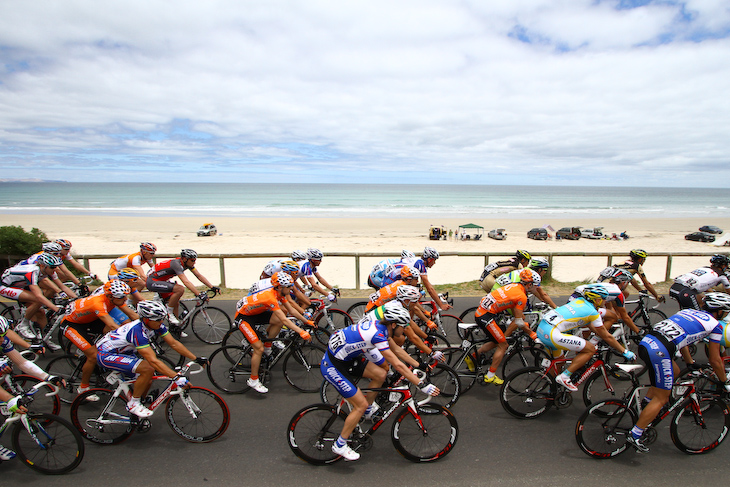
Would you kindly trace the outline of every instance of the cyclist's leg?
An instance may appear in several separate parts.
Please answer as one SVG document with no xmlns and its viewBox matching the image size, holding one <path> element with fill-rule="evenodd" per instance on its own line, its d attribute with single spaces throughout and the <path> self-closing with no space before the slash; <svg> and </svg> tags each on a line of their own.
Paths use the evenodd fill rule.
<svg viewBox="0 0 730 487">
<path fill-rule="evenodd" d="M 252 346 L 251 369 L 251 380 L 258 380 L 259 374 L 259 370 L 262 356 L 264 352 L 264 345 L 257 334 L 252 325 L 247 322 L 247 318 L 252 321 L 254 317 L 244 317 L 239 324 L 239 330 L 241 331 L 248 342 Z"/>
<path fill-rule="evenodd" d="M 89 387 L 90 380 L 97 363 L 97 351 L 96 346 L 92 345 L 85 330 L 86 325 L 78 325 L 71 323 L 64 320 L 61 324 L 62 328 L 65 327 L 64 335 L 80 350 L 84 353 L 86 360 L 82 368 L 82 374 L 81 381 L 79 388 L 81 392 Z M 78 326 L 78 329 L 74 327 Z"/>
</svg>

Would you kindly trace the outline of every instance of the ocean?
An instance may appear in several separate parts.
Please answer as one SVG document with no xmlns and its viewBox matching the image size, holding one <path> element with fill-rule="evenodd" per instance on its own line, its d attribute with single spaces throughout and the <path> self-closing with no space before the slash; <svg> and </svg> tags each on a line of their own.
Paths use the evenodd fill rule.
<svg viewBox="0 0 730 487">
<path fill-rule="evenodd" d="M 135 216 L 255 217 L 432 218 L 539 218 L 546 217 L 593 218 L 647 218 L 730 217 L 730 202 L 727 189 L 598 187 L 446 185 L 298 184 L 158 183 L 58 183 L 2 182 L 0 186 L 0 212 L 19 214 L 103 214 Z"/>
</svg>

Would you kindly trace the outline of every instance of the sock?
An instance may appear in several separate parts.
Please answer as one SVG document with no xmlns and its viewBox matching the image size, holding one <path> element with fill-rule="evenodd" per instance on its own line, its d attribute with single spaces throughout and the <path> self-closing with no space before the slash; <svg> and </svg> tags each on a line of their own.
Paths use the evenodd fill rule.
<svg viewBox="0 0 730 487">
<path fill-rule="evenodd" d="M 490 368 L 487 374 L 487 378 L 491 378 L 495 376 L 496 374 L 496 369 L 492 370 L 494 369 Z"/>
<path fill-rule="evenodd" d="M 259 376 L 257 375 L 255 375 L 251 374 L 250 379 L 254 381 L 255 381 L 259 380 Z"/>
<path fill-rule="evenodd" d="M 338 448 L 341 448 L 345 446 L 346 444 L 346 440 L 340 435 L 336 441 L 335 444 Z"/>
<path fill-rule="evenodd" d="M 644 429 L 640 428 L 639 427 L 635 425 L 631 430 L 631 434 L 634 439 L 638 439 L 643 435 Z"/>
<path fill-rule="evenodd" d="M 264 346 L 264 354 L 268 356 L 270 356 L 272 353 L 272 342 L 266 342 Z"/>
<path fill-rule="evenodd" d="M 568 370 L 564 370 L 562 373 L 565 377 L 569 379 L 573 373 Z"/>
<path fill-rule="evenodd" d="M 134 407 L 136 405 L 141 403 L 140 398 L 138 398 L 132 397 L 127 403 L 130 408 Z"/>
</svg>

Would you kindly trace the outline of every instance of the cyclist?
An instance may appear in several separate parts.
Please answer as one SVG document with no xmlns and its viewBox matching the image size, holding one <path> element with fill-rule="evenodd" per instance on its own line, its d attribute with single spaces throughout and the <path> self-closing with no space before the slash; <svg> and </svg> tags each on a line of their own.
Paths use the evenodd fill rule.
<svg viewBox="0 0 730 487">
<path fill-rule="evenodd" d="M 311 302 L 304 292 L 304 290 L 297 281 L 303 276 L 299 263 L 294 260 L 281 259 L 279 260 L 270 261 L 265 267 L 258 282 L 253 284 L 249 290 L 249 294 L 271 287 L 270 283 L 270 279 L 273 274 L 279 272 L 285 272 L 291 276 L 294 282 L 292 289 L 292 295 L 295 300 L 304 307 L 310 306 Z"/>
<path fill-rule="evenodd" d="M 598 310 L 600 314 L 606 329 L 610 329 L 620 318 L 635 334 L 640 334 L 641 332 L 628 313 L 625 306 L 625 296 L 623 292 L 634 277 L 627 270 L 615 267 L 606 267 L 600 273 L 597 284 L 603 285 L 609 293 L 608 297 L 604 302 L 603 307 Z M 578 286 L 571 298 L 574 299 L 580 296 L 582 290 L 586 287 L 585 286 Z"/>
<path fill-rule="evenodd" d="M 90 276 L 92 279 L 96 279 L 97 276 L 84 267 L 80 262 L 76 261 L 70 253 L 70 250 L 72 246 L 71 242 L 65 239 L 56 239 L 55 242 L 61 246 L 62 250 L 60 256 L 63 264 L 60 268 L 60 274 L 63 280 L 71 280 L 75 285 L 80 286 L 81 284 L 74 274 L 70 271 L 66 265 L 68 263 L 82 274 Z"/>
<path fill-rule="evenodd" d="M 272 341 L 267 341 L 264 345 L 255 329 L 262 326 L 267 326 L 267 336 L 271 339 L 275 338 L 283 326 L 295 331 L 305 340 L 310 341 L 311 335 L 287 318 L 281 307 L 288 307 L 287 298 L 293 285 L 293 280 L 287 273 L 274 273 L 271 279 L 273 287 L 245 297 L 238 302 L 236 314 L 234 318 L 235 322 L 253 349 L 251 359 L 251 375 L 247 382 L 248 386 L 260 393 L 267 393 L 269 389 L 262 384 L 259 378 L 259 367 L 263 355 L 271 356 L 272 351 Z M 301 313 L 292 308 L 288 308 L 291 315 L 310 326 L 314 326 L 313 322 L 304 318 Z"/>
<path fill-rule="evenodd" d="M 500 385 L 505 381 L 495 374 L 508 346 L 506 338 L 520 325 L 534 341 L 536 336 L 524 319 L 524 309 L 527 303 L 527 292 L 533 292 L 536 285 L 540 284 L 541 279 L 537 272 L 525 268 L 520 273 L 520 282 L 507 285 L 487 294 L 481 301 L 475 313 L 475 320 L 477 325 L 491 340 L 482 345 L 478 350 L 476 357 L 467 357 L 466 364 L 470 369 L 474 369 L 475 363 L 470 364 L 469 360 L 479 361 L 480 355 L 496 347 L 489 370 L 484 379 L 485 383 Z M 505 333 L 505 326 L 498 324 L 495 319 L 498 314 L 508 310 L 513 310 L 514 317 Z"/>
<path fill-rule="evenodd" d="M 120 308 L 132 320 L 138 319 L 138 315 L 126 305 L 126 300 L 131 290 L 129 286 L 120 280 L 116 279 L 103 284 L 103 294 L 94 295 L 74 301 L 70 306 L 64 319 L 61 324 L 64 334 L 87 357 L 82 369 L 82 377 L 78 390 L 79 394 L 89 389 L 89 382 L 97 362 L 97 352 L 92 335 L 97 336 L 118 328 L 117 322 L 110 316 L 110 311 L 116 307 Z"/>
<path fill-rule="evenodd" d="M 202 365 L 207 365 L 208 359 L 204 357 L 198 357 L 172 336 L 162 322 L 167 315 L 166 307 L 161 303 L 148 300 L 141 302 L 138 306 L 139 319 L 126 324 L 106 334 L 97 344 L 98 353 L 97 357 L 98 363 L 110 370 L 117 370 L 129 377 L 137 376 L 132 396 L 126 406 L 130 413 L 142 418 L 151 416 L 153 412 L 141 403 L 141 398 L 146 396 L 154 376 L 157 373 L 174 379 L 178 388 L 188 386 L 189 382 L 185 377 L 179 375 L 159 358 L 149 344 L 155 334 L 159 336 L 177 353 Z"/>
<path fill-rule="evenodd" d="M 318 272 L 318 267 L 321 263 L 323 256 L 321 250 L 314 248 L 309 248 L 306 253 L 308 259 L 301 266 L 301 280 L 310 287 L 321 294 L 327 296 L 328 301 L 334 301 L 336 295 L 340 294 L 339 289 L 330 285 Z M 332 292 L 327 293 L 324 288 Z M 320 287 L 320 284 L 325 287 Z"/>
<path fill-rule="evenodd" d="M 133 268 L 139 276 L 146 275 L 141 265 L 147 264 L 151 270 L 155 265 L 153 260 L 157 249 L 154 244 L 147 242 L 141 242 L 139 251 L 131 254 L 124 255 L 112 261 L 108 274 L 108 278 L 111 279 L 122 270 L 126 268 Z"/>
<path fill-rule="evenodd" d="M 565 349 L 577 352 L 569 367 L 556 377 L 556 381 L 572 392 L 578 391 L 577 387 L 570 380 L 570 375 L 584 365 L 592 357 L 596 350 L 594 345 L 580 336 L 575 336 L 566 332 L 582 327 L 587 327 L 612 347 L 622 353 L 627 360 L 635 360 L 635 354 L 629 350 L 625 349 L 608 331 L 603 325 L 602 319 L 598 310 L 609 296 L 606 287 L 600 284 L 590 284 L 581 289 L 580 297 L 544 314 L 537 330 L 538 340 L 547 348 L 552 351 L 552 355 L 556 357 L 562 354 Z"/>
<path fill-rule="evenodd" d="M 408 259 L 414 259 L 416 255 L 409 251 L 404 249 L 401 253 L 401 258 L 397 259 L 393 258 L 384 260 L 376 264 L 372 269 L 368 277 L 368 286 L 377 290 L 383 287 L 383 279 L 385 276 L 386 269 L 390 266 L 404 261 Z"/>
<path fill-rule="evenodd" d="M 634 276 L 638 275 L 645 287 L 654 297 L 657 301 L 661 303 L 665 302 L 665 297 L 658 294 L 651 283 L 648 280 L 643 270 L 643 265 L 645 262 L 648 255 L 646 251 L 639 249 L 632 249 L 629 254 L 630 259 L 621 264 L 615 265 L 615 267 L 621 268 L 627 270 Z M 631 283 L 638 291 L 643 292 L 643 290 L 633 279 Z M 625 289 L 624 294 L 627 298 L 629 294 L 627 289 Z"/>
<path fill-rule="evenodd" d="M 647 364 L 651 386 L 646 396 L 649 401 L 643 408 L 627 440 L 638 452 L 645 453 L 650 450 L 641 439 L 644 430 L 653 420 L 668 401 L 675 377 L 679 372 L 679 368 L 673 359 L 678 349 L 688 366 L 693 366 L 694 361 L 688 349 L 688 345 L 702 341 L 706 336 L 709 340 L 709 359 L 716 376 L 725 383 L 725 389 L 730 391 L 730 383 L 727 378 L 720 352 L 720 344 L 727 327 L 721 321 L 730 309 L 730 295 L 723 293 L 706 293 L 702 310 L 684 309 L 667 319 L 655 324 L 639 344 L 639 357 Z"/>
<path fill-rule="evenodd" d="M 508 284 L 520 282 L 520 270 L 514 270 L 499 276 L 491 290 L 493 291 Z M 541 279 L 543 279 L 549 267 L 549 263 L 547 259 L 543 257 L 532 258 L 529 264 L 528 268 L 538 273 Z M 553 301 L 539 283 L 534 288 L 534 295 L 553 309 L 557 307 Z"/>
<path fill-rule="evenodd" d="M 0 316 L 0 353 L 0 376 L 12 373 L 12 364 L 17 365 L 24 373 L 37 378 L 43 381 L 47 381 L 59 386 L 65 385 L 65 383 L 60 377 L 52 376 L 48 374 L 36 364 L 22 357 L 20 353 L 15 349 L 10 339 L 5 335 L 9 332 L 12 333 L 9 324 L 5 318 Z M 14 396 L 8 392 L 0 384 L 0 401 L 7 403 L 9 413 L 20 412 L 24 413 L 28 411 L 22 404 L 18 404 L 22 396 Z M 0 460 L 9 460 L 15 457 L 15 452 L 0 445 Z"/>
<path fill-rule="evenodd" d="M 41 281 L 40 285 L 44 290 L 44 295 L 50 299 L 54 296 L 60 293 L 64 293 L 69 297 L 74 299 L 78 297 L 76 293 L 64 284 L 58 276 L 58 270 L 55 275 Z M 22 265 L 29 264 L 35 264 L 39 256 L 46 252 L 61 258 L 62 250 L 61 246 L 54 242 L 46 242 L 42 244 L 42 250 L 30 256 L 26 259 L 17 263 Z"/>
<path fill-rule="evenodd" d="M 111 280 L 120 280 L 129 286 L 131 290 L 127 304 L 131 309 L 131 301 L 140 302 L 145 300 L 141 296 L 139 291 L 144 289 L 145 285 L 135 269 L 131 268 L 125 268 L 118 272 Z M 116 323 L 121 326 L 132 321 L 120 308 L 115 307 L 109 311 L 109 314 Z M 94 296 L 104 294 L 104 286 L 100 286 L 90 295 Z"/>
<path fill-rule="evenodd" d="M 372 391 L 365 395 L 354 383 L 358 377 L 366 377 L 370 380 L 369 387 L 380 387 L 386 378 L 388 363 L 408 381 L 417 385 L 425 394 L 438 395 L 440 391 L 432 384 L 424 383 L 399 360 L 390 348 L 388 342 L 389 337 L 399 338 L 403 332 L 403 327 L 410 323 L 410 314 L 403 307 L 389 307 L 384 310 L 382 318 L 362 322 L 338 331 L 330 337 L 327 352 L 321 362 L 321 371 L 324 378 L 334 385 L 340 394 L 348 401 L 352 408 L 344 422 L 340 435 L 332 447 L 332 451 L 350 461 L 359 460 L 360 454 L 352 450 L 347 443 L 347 439 L 376 397 L 378 392 Z"/>
<path fill-rule="evenodd" d="M 727 293 L 730 288 L 730 282 L 725 274 L 729 263 L 728 256 L 717 254 L 711 257 L 709 267 L 702 267 L 685 274 L 680 275 L 674 279 L 674 284 L 670 287 L 669 292 L 670 297 L 676 299 L 679 304 L 681 309 L 685 309 L 689 308 L 698 310 L 702 309 L 702 300 L 705 292 L 716 286 L 722 284 Z"/>
<path fill-rule="evenodd" d="M 484 269 L 479 279 L 482 289 L 487 292 L 491 292 L 497 278 L 503 274 L 522 269 L 527 266 L 531 259 L 531 255 L 526 250 L 517 250 L 515 256 L 509 259 L 488 264 Z"/>
<path fill-rule="evenodd" d="M 433 267 L 436 261 L 439 257 L 438 251 L 431 247 L 425 247 L 420 259 L 415 257 L 409 258 L 402 260 L 402 265 L 407 265 L 416 269 L 420 272 L 420 276 L 423 286 L 432 299 L 441 310 L 447 310 L 453 307 L 442 300 L 429 279 L 427 273 L 429 268 Z M 386 277 L 383 282 L 384 286 L 389 283 Z M 386 272 L 386 275 L 391 273 Z"/>
<path fill-rule="evenodd" d="M 194 266 L 197 259 L 197 253 L 191 249 L 181 249 L 180 257 L 157 263 L 147 275 L 146 286 L 148 290 L 159 294 L 164 298 L 170 297 L 167 305 L 168 313 L 168 318 L 171 324 L 178 325 L 179 321 L 177 317 L 179 310 L 179 302 L 186 288 L 202 299 L 205 292 L 199 293 L 197 289 L 185 275 L 185 270 L 190 270 L 197 279 L 206 286 L 214 291 L 219 292 L 220 288 L 213 286 L 206 277 L 201 274 Z M 183 284 L 179 284 L 167 281 L 177 276 Z"/>
</svg>

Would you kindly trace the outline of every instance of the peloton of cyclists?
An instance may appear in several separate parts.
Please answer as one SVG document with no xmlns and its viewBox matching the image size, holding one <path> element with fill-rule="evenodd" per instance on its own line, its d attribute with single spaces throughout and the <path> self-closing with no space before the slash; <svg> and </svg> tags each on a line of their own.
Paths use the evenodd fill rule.
<svg viewBox="0 0 730 487">
<path fill-rule="evenodd" d="M 676 299 L 681 309 L 685 309 L 689 308 L 698 310 L 702 309 L 702 300 L 705 292 L 717 286 L 721 285 L 725 288 L 725 292 L 730 292 L 730 281 L 725 273 L 728 268 L 729 261 L 727 256 L 719 254 L 711 256 L 709 267 L 702 267 L 676 277 L 673 284 L 669 290 L 670 297 Z"/>
<path fill-rule="evenodd" d="M 332 286 L 322 277 L 318 270 L 318 266 L 322 263 L 323 255 L 321 250 L 314 248 L 309 248 L 306 253 L 307 260 L 300 265 L 301 275 L 301 279 L 307 286 L 321 294 L 326 296 L 329 301 L 334 301 L 340 293 L 338 288 Z M 325 288 L 332 292 L 327 292 L 324 288 Z"/>
<path fill-rule="evenodd" d="M 520 282 L 520 270 L 514 270 L 501 275 L 497 278 L 495 283 L 491 290 L 493 291 L 508 284 Z M 542 281 L 549 268 L 549 263 L 547 259 L 543 257 L 537 257 L 532 259 L 531 259 L 527 268 L 538 273 Z M 553 309 L 557 307 L 554 302 L 543 288 L 539 282 L 538 284 L 533 287 L 534 295 L 541 301 L 545 303 Z"/>
<path fill-rule="evenodd" d="M 75 269 L 82 274 L 90 276 L 94 280 L 97 276 L 84 267 L 81 263 L 74 259 L 70 252 L 72 246 L 71 242 L 65 239 L 56 239 L 55 242 L 61 246 L 62 250 L 60 256 L 62 263 L 60 267 L 60 275 L 62 280 L 69 280 L 78 286 L 81 284 L 74 274 L 70 271 L 66 265 L 66 263 L 70 264 Z"/>
<path fill-rule="evenodd" d="M 440 310 L 449 310 L 452 306 L 442 300 L 429 279 L 427 274 L 429 268 L 433 267 L 439 257 L 438 251 L 431 247 L 425 247 L 420 259 L 415 257 L 403 259 L 398 263 L 392 265 L 387 268 L 381 285 L 385 286 L 394 282 L 400 278 L 400 268 L 407 266 L 417 269 L 420 274 L 420 278 L 424 288 Z"/>
</svg>

